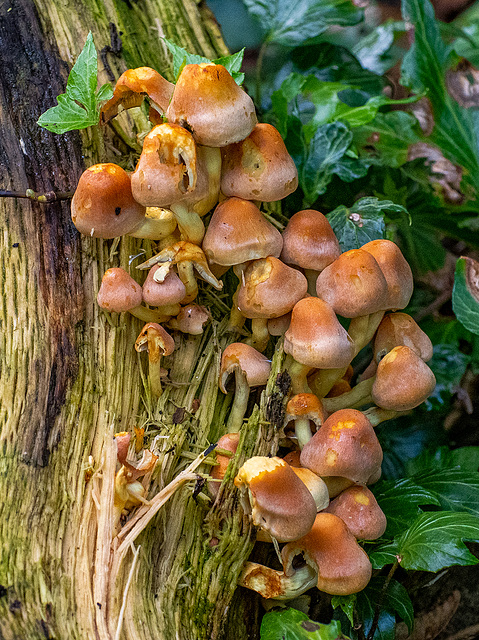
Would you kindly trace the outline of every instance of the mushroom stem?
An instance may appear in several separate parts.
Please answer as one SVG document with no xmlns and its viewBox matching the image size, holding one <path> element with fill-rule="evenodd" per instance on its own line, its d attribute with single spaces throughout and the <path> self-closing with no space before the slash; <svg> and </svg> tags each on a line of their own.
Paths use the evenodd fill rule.
<svg viewBox="0 0 479 640">
<path fill-rule="evenodd" d="M 284 574 L 284 572 L 275 570 L 260 564 L 252 562 L 246 562 L 238 580 L 238 585 L 253 590 L 258 593 L 263 597 L 268 599 L 285 600 L 290 600 L 304 593 L 311 588 L 317 585 L 317 574 L 311 566 L 305 565 L 299 568 L 289 577 Z"/>
<path fill-rule="evenodd" d="M 270 336 L 268 329 L 267 322 L 267 318 L 252 318 L 252 335 L 248 342 L 256 349 L 261 352 L 265 350 L 268 344 Z"/>
<path fill-rule="evenodd" d="M 183 262 L 179 262 L 177 265 L 178 275 L 185 287 L 186 291 L 185 296 L 181 302 L 184 304 L 188 303 L 192 301 L 197 297 L 198 293 L 198 286 L 195 277 L 193 264 L 188 261 Z"/>
<path fill-rule="evenodd" d="M 148 354 L 150 387 L 153 396 L 159 398 L 163 392 L 161 378 L 161 359 L 163 355 L 170 355 L 174 349 L 174 340 L 159 324 L 153 323 L 148 323 L 143 328 L 135 343 L 135 349 L 139 352 L 147 350 Z"/>
<path fill-rule="evenodd" d="M 368 419 L 373 427 L 374 427 L 385 421 L 398 417 L 402 415 L 405 415 L 410 412 L 402 412 L 391 410 L 387 410 L 376 406 L 368 409 L 362 412 Z"/>
<path fill-rule="evenodd" d="M 177 226 L 175 219 L 168 210 L 154 207 L 147 208 L 145 217 L 138 227 L 128 234 L 132 237 L 157 241 L 161 240 L 169 236 L 173 233 Z"/>
<path fill-rule="evenodd" d="M 341 409 L 350 408 L 356 408 L 368 403 L 372 402 L 371 393 L 375 378 L 374 377 L 359 383 L 348 392 L 333 398 L 323 398 L 322 400 L 325 410 L 329 413 L 333 413 Z"/>
<path fill-rule="evenodd" d="M 241 284 L 239 284 L 233 296 L 233 304 L 231 309 L 229 321 L 228 326 L 228 331 L 241 333 L 244 324 L 246 318 L 240 311 L 238 307 L 238 295 L 240 288 Z"/>
<path fill-rule="evenodd" d="M 205 232 L 205 227 L 199 215 L 194 211 L 189 209 L 184 203 L 179 202 L 170 205 L 170 207 L 173 212 L 181 234 L 181 239 L 197 245 L 201 245 Z"/>
<path fill-rule="evenodd" d="M 297 439 L 298 447 L 302 450 L 305 445 L 312 437 L 310 422 L 309 418 L 301 417 L 296 417 L 295 422 L 295 434 Z"/>
<path fill-rule="evenodd" d="M 144 322 L 150 322 L 161 323 L 165 322 L 169 320 L 171 316 L 166 314 L 160 309 L 150 309 L 146 307 L 140 305 L 129 310 L 129 313 L 136 317 Z"/>
<path fill-rule="evenodd" d="M 307 381 L 307 374 L 311 371 L 312 367 L 297 362 L 292 356 L 288 355 L 285 360 L 285 370 L 287 370 L 291 378 L 291 389 L 293 394 L 306 393 L 312 393 Z"/>
<path fill-rule="evenodd" d="M 233 402 L 226 426 L 227 428 L 227 433 L 236 433 L 240 431 L 247 408 L 249 398 L 250 388 L 247 382 L 247 378 L 245 373 L 239 366 L 235 368 L 235 393 Z"/>
</svg>

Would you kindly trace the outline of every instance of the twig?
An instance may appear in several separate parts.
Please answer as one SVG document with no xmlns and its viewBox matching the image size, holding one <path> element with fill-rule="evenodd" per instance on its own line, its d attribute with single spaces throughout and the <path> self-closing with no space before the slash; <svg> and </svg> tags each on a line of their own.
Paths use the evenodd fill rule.
<svg viewBox="0 0 479 640">
<path fill-rule="evenodd" d="M 373 640 L 378 624 L 382 605 L 388 588 L 391 581 L 395 572 L 399 566 L 399 560 L 396 560 L 388 574 L 376 604 L 374 615 L 371 627 L 366 640 Z"/>
<path fill-rule="evenodd" d="M 460 631 L 452 635 L 447 637 L 446 640 L 472 640 L 475 638 L 479 637 L 479 624 L 476 624 L 463 629 Z"/>
<path fill-rule="evenodd" d="M 0 197 L 7 197 L 28 199 L 34 201 L 41 203 L 49 203 L 59 201 L 68 200 L 72 198 L 75 192 L 58 192 L 50 191 L 43 193 L 35 193 L 32 189 L 28 189 L 24 192 L 21 192 L 5 190 L 0 190 Z"/>
</svg>

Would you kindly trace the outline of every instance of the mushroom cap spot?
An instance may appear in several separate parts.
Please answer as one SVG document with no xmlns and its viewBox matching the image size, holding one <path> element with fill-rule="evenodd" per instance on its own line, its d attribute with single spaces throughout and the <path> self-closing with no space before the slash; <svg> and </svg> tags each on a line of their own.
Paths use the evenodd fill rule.
<svg viewBox="0 0 479 640">
<path fill-rule="evenodd" d="M 316 504 L 309 490 L 286 462 L 280 458 L 269 458 L 257 456 L 247 460 L 235 478 L 235 485 L 244 492 L 248 491 L 251 507 L 251 515 L 253 523 L 266 531 L 280 542 L 285 542 L 294 540 L 304 535 L 311 529 L 316 515 Z"/>
<path fill-rule="evenodd" d="M 228 197 L 235 196 L 246 199 L 253 199 L 268 202 L 280 200 L 290 194 L 298 187 L 298 172 L 279 132 L 271 124 L 259 123 L 247 138 L 237 143 L 225 147 L 223 151 L 223 161 L 221 183 L 221 190 Z"/>
<path fill-rule="evenodd" d="M 383 273 L 387 283 L 388 292 L 385 304 L 382 308 L 388 310 L 402 309 L 407 306 L 413 292 L 413 277 L 411 269 L 398 246 L 392 241 L 385 239 L 378 239 L 365 244 L 361 248 L 369 253 L 375 258 Z"/>
<path fill-rule="evenodd" d="M 284 351 L 289 354 L 297 361 L 305 365 L 321 369 L 346 367 L 352 360 L 354 353 L 354 343 L 349 335 L 339 322 L 332 308 L 327 302 L 315 297 L 307 297 L 297 302 L 292 311 L 291 322 L 289 327 L 285 334 Z"/>
<path fill-rule="evenodd" d="M 328 302 L 337 314 L 349 318 L 371 314 L 383 309 L 388 296 L 387 283 L 379 265 L 371 254 L 361 249 L 353 249 L 342 254 L 319 274 L 316 284 L 316 289 L 318 297 Z"/>
<path fill-rule="evenodd" d="M 184 67 L 177 81 L 167 112 L 168 120 L 184 126 L 191 130 L 197 143 L 212 147 L 222 147 L 242 140 L 249 135 L 257 123 L 257 119 L 253 102 L 246 92 L 238 86 L 226 68 L 221 65 L 210 64 L 206 65 L 190 64 Z"/>
<path fill-rule="evenodd" d="M 371 491 L 366 487 L 359 485 L 355 485 L 346 489 L 330 503 L 326 510 L 329 513 L 333 513 L 342 519 L 353 534 L 357 539 L 374 540 L 380 537 L 385 532 L 387 524 L 386 518 L 384 514 Z"/>
<path fill-rule="evenodd" d="M 103 277 L 97 299 L 99 306 L 110 312 L 122 312 L 130 310 L 140 305 L 142 301 L 142 290 L 139 284 L 122 268 L 111 268 L 106 271 Z"/>
<path fill-rule="evenodd" d="M 411 349 L 406 346 L 398 346 L 393 349 L 379 362 L 375 380 L 372 390 L 373 401 L 379 406 L 385 409 L 397 411 L 405 411 L 414 408 L 423 402 L 434 390 L 436 383 L 434 374 L 424 361 Z"/>
<path fill-rule="evenodd" d="M 319 211 L 308 209 L 299 211 L 292 216 L 283 232 L 283 248 L 280 258 L 288 264 L 293 264 L 305 269 L 321 271 L 339 257 L 341 253 L 339 242 L 331 226 L 325 216 Z"/>
<path fill-rule="evenodd" d="M 238 308 L 243 315 L 248 318 L 273 318 L 282 316 L 291 311 L 296 303 L 307 294 L 307 281 L 304 275 L 297 270 L 286 265 L 277 258 L 269 256 L 251 262 L 245 269 L 238 294 Z"/>
<path fill-rule="evenodd" d="M 133 232 L 143 222 L 145 215 L 145 207 L 134 200 L 132 193 L 130 177 L 122 168 L 111 163 L 101 163 L 93 166 L 84 171 L 79 181 L 71 203 L 71 214 L 73 223 L 80 233 L 94 237 L 109 239 Z"/>
<path fill-rule="evenodd" d="M 294 575 L 293 561 L 296 556 L 302 553 L 307 563 L 312 566 L 317 568 L 318 574 L 317 586 L 319 590 L 333 595 L 349 595 L 362 590 L 368 583 L 372 574 L 372 566 L 366 553 L 358 544 L 355 537 L 349 530 L 344 522 L 336 515 L 324 511 L 317 514 L 314 524 L 309 533 L 299 540 L 290 543 L 283 547 L 282 554 L 284 571 L 286 575 Z"/>
<path fill-rule="evenodd" d="M 283 242 L 280 232 L 263 216 L 258 208 L 252 202 L 238 198 L 229 198 L 217 206 L 212 216 L 204 237 L 202 247 L 208 261 L 221 265 L 230 266 L 241 264 L 245 262 L 270 256 L 278 257 L 281 252 Z"/>
<path fill-rule="evenodd" d="M 380 468 L 383 456 L 382 450 L 371 423 L 361 412 L 353 409 L 343 409 L 332 414 L 304 447 L 301 453 L 301 465 L 310 469 L 319 476 L 339 476 L 347 478 L 357 483 L 367 483 L 372 475 Z M 342 428 L 337 425 L 348 425 L 348 428 Z"/>
</svg>

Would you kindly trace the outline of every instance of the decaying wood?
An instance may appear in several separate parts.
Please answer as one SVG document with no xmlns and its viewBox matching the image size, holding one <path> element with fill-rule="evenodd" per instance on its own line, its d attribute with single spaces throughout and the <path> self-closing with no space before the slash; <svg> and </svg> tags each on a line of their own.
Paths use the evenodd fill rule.
<svg viewBox="0 0 479 640">
<path fill-rule="evenodd" d="M 119 242 L 81 238 L 71 224 L 68 202 L 39 203 L 21 199 L 0 199 L 1 302 L 0 307 L 0 636 L 6 640 L 48 638 L 64 640 L 99 638 L 183 639 L 218 638 L 228 634 L 226 615 L 228 608 L 234 637 L 247 627 L 241 598 L 231 601 L 242 562 L 251 549 L 248 526 L 242 520 L 231 492 L 223 491 L 214 506 L 205 498 L 193 500 L 191 482 L 183 486 L 145 529 L 123 562 L 113 583 L 107 566 L 116 547 L 105 542 L 111 534 L 109 503 L 99 500 L 102 487 L 112 482 L 115 465 L 113 433 L 145 425 L 160 458 L 150 489 L 152 496 L 174 478 L 202 449 L 219 437 L 222 423 L 221 401 L 217 401 L 216 380 L 221 338 L 214 335 L 181 339 L 181 357 L 172 357 L 170 377 L 175 382 L 154 407 L 142 388 L 139 361 L 133 345 L 142 325 L 131 317 L 107 318 L 94 303 L 102 274 L 109 266 L 129 267 L 129 257 L 152 249 L 147 241 L 124 238 Z M 91 29 L 100 57 L 100 83 L 116 78 L 128 67 L 151 65 L 172 80 L 169 55 L 160 37 L 164 35 L 188 49 L 213 58 L 227 53 L 217 26 L 207 9 L 190 0 L 17 0 L 0 3 L 0 189 L 71 192 L 85 166 L 119 157 L 137 149 L 134 117 L 128 120 L 133 137 L 119 139 L 108 126 L 104 142 L 96 129 L 57 136 L 38 127 L 35 122 L 65 89 L 68 74 Z M 240 443 L 246 453 L 266 453 L 275 449 L 275 434 L 261 422 L 263 410 L 252 415 L 250 434 Z M 186 408 L 186 419 L 178 425 L 171 417 L 178 407 Z M 196 366 L 196 382 L 189 384 Z"/>
</svg>

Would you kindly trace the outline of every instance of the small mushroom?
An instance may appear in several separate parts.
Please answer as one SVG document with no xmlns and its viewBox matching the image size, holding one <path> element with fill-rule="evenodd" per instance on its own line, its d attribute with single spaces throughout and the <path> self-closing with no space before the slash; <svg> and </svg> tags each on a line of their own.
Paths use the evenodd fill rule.
<svg viewBox="0 0 479 640">
<path fill-rule="evenodd" d="M 336 515 L 342 519 L 353 534 L 357 539 L 368 540 L 375 540 L 383 535 L 386 529 L 387 523 L 386 517 L 378 504 L 374 495 L 367 487 L 360 485 L 355 485 L 346 489 L 329 504 L 325 511 Z"/>
<path fill-rule="evenodd" d="M 327 418 L 322 403 L 314 394 L 304 393 L 300 393 L 292 397 L 287 404 L 284 423 L 285 430 L 292 421 L 294 424 L 294 429 L 299 448 L 302 449 L 307 442 L 311 439 L 312 435 L 310 423 L 313 422 L 318 429 Z"/>
<path fill-rule="evenodd" d="M 282 571 L 275 570 L 264 565 L 249 561 L 246 562 L 238 579 L 238 585 L 254 591 L 266 599 L 283 600 L 291 600 L 304 593 L 313 587 L 317 585 L 317 573 L 315 569 L 308 565 L 297 568 L 292 575 L 288 576 Z"/>
<path fill-rule="evenodd" d="M 309 490 L 286 462 L 280 458 L 276 457 L 270 458 L 257 456 L 247 460 L 238 472 L 234 482 L 241 492 L 243 507 L 246 513 L 250 514 L 253 524 L 260 527 L 281 543 L 297 539 L 309 532 L 313 524 L 317 510 L 315 502 Z"/>
<path fill-rule="evenodd" d="M 177 315 L 180 311 L 179 302 L 185 298 L 186 292 L 186 288 L 178 276 L 174 271 L 170 270 L 160 282 L 155 278 L 155 274 L 161 269 L 160 265 L 154 265 L 150 270 L 144 283 L 142 288 L 143 300 L 149 305 L 160 308 L 166 315 Z"/>
<path fill-rule="evenodd" d="M 135 348 L 137 352 L 148 351 L 149 373 L 150 387 L 153 396 L 159 398 L 162 394 L 161 371 L 161 360 L 162 356 L 168 356 L 174 351 L 175 345 L 173 338 L 158 323 L 148 323 L 143 328 L 135 343 Z"/>
<path fill-rule="evenodd" d="M 236 452 L 239 442 L 240 434 L 236 432 L 237 433 L 228 433 L 219 438 L 215 453 L 216 453 L 217 465 L 212 468 L 210 474 L 211 478 L 216 481 L 224 479 L 231 458 Z M 218 495 L 220 482 L 211 482 L 209 485 L 209 492 L 215 497 Z M 221 449 L 228 451 L 232 454 L 229 456 L 219 453 Z"/>
<path fill-rule="evenodd" d="M 205 323 L 212 317 L 206 307 L 190 303 L 183 307 L 176 317 L 171 319 L 168 324 L 171 329 L 179 330 L 183 333 L 193 335 L 201 335 L 203 332 Z"/>
<path fill-rule="evenodd" d="M 423 361 L 427 362 L 433 357 L 433 347 L 430 339 L 420 328 L 410 315 L 399 312 L 386 315 L 381 322 L 376 333 L 374 344 L 374 358 L 377 363 L 396 346 L 406 346 L 413 350 Z"/>
</svg>

